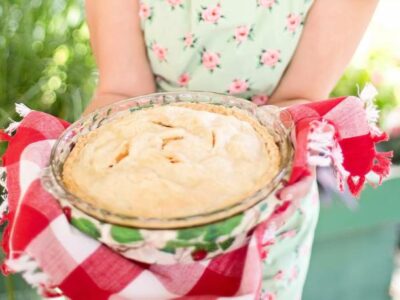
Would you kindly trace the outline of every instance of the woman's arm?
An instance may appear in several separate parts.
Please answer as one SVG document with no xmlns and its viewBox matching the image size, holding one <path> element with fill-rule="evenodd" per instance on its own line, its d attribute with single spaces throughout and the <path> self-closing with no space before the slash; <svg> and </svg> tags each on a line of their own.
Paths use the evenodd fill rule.
<svg viewBox="0 0 400 300">
<path fill-rule="evenodd" d="M 377 5 L 378 0 L 314 0 L 315 2 L 309 13 L 299 45 L 289 66 L 279 85 L 271 97 L 269 104 L 285 106 L 308 101 L 325 99 L 338 81 L 356 49 Z"/>
<path fill-rule="evenodd" d="M 155 84 L 149 63 L 146 54 L 145 44 L 140 26 L 140 22 L 138 12 L 139 1 L 135 0 L 101 1 L 97 0 L 86 0 L 86 10 L 92 48 L 94 53 L 99 71 L 99 82 L 95 95 L 86 112 L 92 111 L 98 107 L 114 102 L 121 99 L 154 92 L 155 90 Z"/>
<path fill-rule="evenodd" d="M 280 106 L 287 106 L 316 100 L 326 99 L 336 83 L 353 55 L 370 20 L 379 0 L 315 0 L 314 4 L 310 11 L 300 42 L 292 61 L 268 103 Z M 283 201 L 303 197 L 308 193 L 315 177 L 315 169 L 313 174 L 290 186 L 282 189 L 278 194 Z"/>
</svg>

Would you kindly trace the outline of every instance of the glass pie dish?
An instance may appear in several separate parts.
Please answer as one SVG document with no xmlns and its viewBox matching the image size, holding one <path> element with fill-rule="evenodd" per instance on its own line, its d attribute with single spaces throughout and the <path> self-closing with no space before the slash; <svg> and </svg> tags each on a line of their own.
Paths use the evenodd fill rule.
<svg viewBox="0 0 400 300">
<path fill-rule="evenodd" d="M 289 134 L 293 125 L 289 113 L 272 106 L 259 107 L 249 101 L 225 95 L 202 92 L 171 92 L 169 93 L 160 93 L 124 100 L 99 109 L 73 123 L 59 138 L 53 146 L 49 164 L 41 177 L 44 188 L 57 199 L 75 227 L 107 245 L 122 255 L 141 262 L 167 264 L 187 262 L 203 259 L 208 259 L 241 246 L 249 240 L 250 233 L 259 224 L 270 216 L 278 202 L 275 196 L 275 192 L 290 169 L 293 152 Z M 75 196 L 65 187 L 62 177 L 63 165 L 79 138 L 129 112 L 133 112 L 157 106 L 173 104 L 181 102 L 188 102 L 214 104 L 230 108 L 234 107 L 246 112 L 268 129 L 279 149 L 281 160 L 279 171 L 273 179 L 249 197 L 224 208 L 201 214 L 166 219 L 137 217 L 114 213 L 97 207 Z"/>
</svg>

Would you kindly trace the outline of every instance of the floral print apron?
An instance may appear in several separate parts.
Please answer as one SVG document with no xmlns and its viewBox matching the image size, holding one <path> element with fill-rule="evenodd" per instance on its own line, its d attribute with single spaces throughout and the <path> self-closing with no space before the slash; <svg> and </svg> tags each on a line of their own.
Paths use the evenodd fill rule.
<svg viewBox="0 0 400 300">
<path fill-rule="evenodd" d="M 251 100 L 259 105 L 266 104 L 269 97 L 277 86 L 290 62 L 297 47 L 307 15 L 312 5 L 312 0 L 149 0 L 140 0 L 139 15 L 146 45 L 148 58 L 155 77 L 158 91 L 196 90 L 230 94 Z M 283 226 L 272 233 L 273 238 L 264 262 L 263 299 L 272 300 L 300 300 L 308 268 L 314 232 L 318 217 L 319 209 L 318 193 L 315 185 L 309 195 L 302 200 L 295 214 L 291 216 Z"/>
</svg>

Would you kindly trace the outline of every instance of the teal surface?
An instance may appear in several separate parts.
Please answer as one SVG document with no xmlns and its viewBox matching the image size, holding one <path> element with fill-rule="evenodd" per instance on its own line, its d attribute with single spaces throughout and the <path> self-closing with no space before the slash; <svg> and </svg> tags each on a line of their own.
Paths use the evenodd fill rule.
<svg viewBox="0 0 400 300">
<path fill-rule="evenodd" d="M 398 224 L 400 224 L 400 178 L 387 181 L 378 189 L 367 188 L 360 199 L 359 206 L 355 211 L 349 209 L 337 199 L 327 207 L 322 207 L 311 259 L 309 272 L 303 295 L 303 300 L 385 300 L 389 299 L 388 292 L 393 264 L 393 256 L 399 236 Z"/>
<path fill-rule="evenodd" d="M 340 234 L 346 232 L 356 232 L 363 229 L 384 224 L 396 223 L 400 223 L 400 178 L 394 178 L 383 183 L 379 188 L 375 189 L 369 186 L 364 191 L 359 201 L 359 207 L 354 210 L 348 209 L 337 197 L 332 204 L 321 208 L 321 214 L 317 229 L 317 239 L 328 237 L 332 237 L 336 234 Z"/>
<path fill-rule="evenodd" d="M 354 233 L 344 234 L 336 237 L 323 240 L 316 241 L 312 257 L 308 276 L 303 295 L 303 300 L 389 300 L 388 291 L 393 263 L 393 251 L 396 237 L 393 226 L 381 226 Z"/>
</svg>

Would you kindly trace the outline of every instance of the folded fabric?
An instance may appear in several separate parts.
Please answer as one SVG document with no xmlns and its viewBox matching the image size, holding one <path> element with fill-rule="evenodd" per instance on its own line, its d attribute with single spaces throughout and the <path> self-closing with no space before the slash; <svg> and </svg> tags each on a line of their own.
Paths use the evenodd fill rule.
<svg viewBox="0 0 400 300">
<path fill-rule="evenodd" d="M 277 206 L 273 215 L 255 230 L 248 245 L 212 259 L 189 264 L 161 265 L 148 265 L 127 259 L 72 227 L 55 199 L 42 188 L 40 178 L 42 169 L 47 166 L 52 146 L 57 138 L 69 124 L 64 121 L 45 113 L 32 111 L 20 105 L 16 109 L 24 118 L 19 124 L 15 124 L 6 132 L 0 132 L 0 139 L 9 143 L 3 159 L 2 176 L 8 195 L 2 205 L 4 215 L 2 219 L 8 222 L 3 238 L 3 247 L 7 255 L 3 268 L 4 273 L 21 272 L 28 283 L 36 287 L 43 296 L 64 295 L 72 299 L 225 299 L 259 299 L 262 275 L 261 262 L 268 250 L 270 234 L 269 228 L 279 226 L 289 215 L 296 201 L 282 203 Z M 309 163 L 316 165 L 334 163 L 341 188 L 346 180 L 354 194 L 359 194 L 366 174 L 371 170 L 383 177 L 388 174 L 390 153 L 380 154 L 375 152 L 375 143 L 385 138 L 368 120 L 365 108 L 370 103 L 355 97 L 348 97 L 292 107 L 289 111 L 295 120 L 296 151 L 289 185 L 309 174 Z"/>
<path fill-rule="evenodd" d="M 366 180 L 366 175 L 371 172 L 379 175 L 380 181 L 389 174 L 392 152 L 386 152 L 380 153 L 376 151 L 375 144 L 389 139 L 387 134 L 380 131 L 376 124 L 379 117 L 379 113 L 373 101 L 377 93 L 376 89 L 369 83 L 358 97 L 344 97 L 295 106 L 288 108 L 295 124 L 296 148 L 294 162 L 289 184 L 295 183 L 308 174 L 310 165 L 328 166 L 332 164 L 335 171 L 339 189 L 343 190 L 346 181 L 350 191 L 354 196 L 359 196 Z"/>
</svg>

